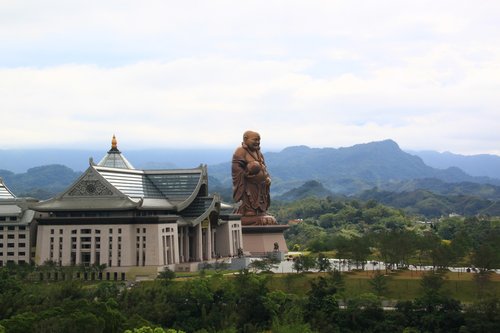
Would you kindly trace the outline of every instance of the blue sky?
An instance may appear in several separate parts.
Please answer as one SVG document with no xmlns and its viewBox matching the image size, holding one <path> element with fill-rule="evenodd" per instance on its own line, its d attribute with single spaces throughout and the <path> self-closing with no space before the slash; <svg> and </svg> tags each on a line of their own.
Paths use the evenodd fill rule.
<svg viewBox="0 0 500 333">
<path fill-rule="evenodd" d="M 449 151 L 465 154 L 491 153 L 500 155 L 500 19 L 500 1 L 355 1 L 125 1 L 14 1 L 0 0 L 0 149 L 50 147 L 92 149 L 108 146 L 111 135 L 116 134 L 123 150 L 146 148 L 234 147 L 240 143 L 242 133 L 248 129 L 260 131 L 264 150 L 278 150 L 286 146 L 303 144 L 313 147 L 339 147 L 391 138 L 404 149 Z"/>
</svg>

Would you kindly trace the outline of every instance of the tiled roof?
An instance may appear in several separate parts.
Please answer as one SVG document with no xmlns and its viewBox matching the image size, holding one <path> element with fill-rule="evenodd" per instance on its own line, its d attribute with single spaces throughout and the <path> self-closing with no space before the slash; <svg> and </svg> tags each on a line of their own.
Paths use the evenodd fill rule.
<svg viewBox="0 0 500 333">
<path fill-rule="evenodd" d="M 160 191 L 162 195 L 172 200 L 183 200 L 193 194 L 197 187 L 201 176 L 201 169 L 196 172 L 179 171 L 175 173 L 151 174 L 145 174 L 146 178 Z"/>
<path fill-rule="evenodd" d="M 132 198 L 142 198 L 165 199 L 172 201 L 184 201 L 197 192 L 203 173 L 202 168 L 179 170 L 145 171 L 141 170 L 128 170 L 95 166 L 95 168 L 102 177 L 122 193 Z"/>
<path fill-rule="evenodd" d="M 11 199 L 15 198 L 14 194 L 7 188 L 3 182 L 2 178 L 0 178 L 0 199 Z"/>
<path fill-rule="evenodd" d="M 130 162 L 118 151 L 116 151 L 110 150 L 102 159 L 98 164 L 100 166 L 113 168 L 130 169 L 134 169 L 134 168 Z"/>
<path fill-rule="evenodd" d="M 188 217 L 197 217 L 201 215 L 207 211 L 211 206 L 214 202 L 214 197 L 196 197 L 193 201 L 182 213 L 183 216 Z"/>
<path fill-rule="evenodd" d="M 96 168 L 99 173 L 111 184 L 122 193 L 133 198 L 164 198 L 162 194 L 149 179 L 145 176 L 143 172 L 129 172 L 118 170 Z"/>
</svg>

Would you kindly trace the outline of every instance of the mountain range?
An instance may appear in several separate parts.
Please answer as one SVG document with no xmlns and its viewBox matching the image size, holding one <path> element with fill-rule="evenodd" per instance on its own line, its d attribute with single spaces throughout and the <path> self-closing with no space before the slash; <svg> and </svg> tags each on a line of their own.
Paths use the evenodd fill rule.
<svg viewBox="0 0 500 333">
<path fill-rule="evenodd" d="M 288 147 L 279 152 L 264 153 L 268 169 L 273 179 L 272 195 L 275 199 L 291 201 L 310 195 L 322 197 L 335 195 L 352 196 L 362 196 L 366 199 L 374 198 L 398 206 L 397 195 L 391 197 L 390 193 L 399 193 L 399 197 L 407 196 L 416 200 L 420 199 L 429 201 L 429 195 L 424 193 L 432 193 L 433 198 L 453 209 L 452 204 L 461 200 L 445 203 L 441 197 L 449 196 L 458 197 L 462 196 L 473 197 L 479 200 L 472 205 L 485 209 L 500 200 L 500 179 L 494 171 L 500 157 L 491 155 L 460 158 L 454 155 L 448 160 L 438 153 L 432 156 L 441 156 L 439 167 L 433 167 L 424 162 L 422 157 L 403 151 L 392 139 L 383 141 L 366 143 L 344 148 L 310 148 L 306 146 Z M 79 154 L 81 166 L 75 171 L 61 163 L 72 159 L 77 155 L 65 154 L 58 152 L 62 162 L 58 165 L 49 165 L 30 168 L 25 172 L 16 173 L 5 170 L 5 151 L 0 151 L 0 176 L 16 195 L 29 195 L 44 199 L 65 190 L 81 173 L 88 163 L 89 151 Z M 164 150 L 123 153 L 136 167 L 145 169 L 156 168 L 191 167 L 199 165 L 207 157 L 210 187 L 213 192 L 220 192 L 226 201 L 231 201 L 231 151 L 220 150 L 215 152 L 209 151 L 188 151 L 183 158 L 178 158 L 183 164 L 174 166 L 176 155 L 182 155 L 180 150 L 177 154 Z M 25 161 L 22 154 L 13 155 L 11 151 L 9 163 Z M 469 168 L 473 168 L 473 175 L 452 164 L 453 160 L 463 167 L 466 160 Z M 48 155 L 52 162 L 57 154 L 53 153 Z M 33 157 L 33 152 L 25 155 Z M 91 155 L 101 157 L 95 152 Z M 478 164 L 474 169 L 474 161 Z"/>
<path fill-rule="evenodd" d="M 352 195 L 376 187 L 390 187 L 394 188 L 412 180 L 432 179 L 437 182 L 452 183 L 468 182 L 479 184 L 489 184 L 500 187 L 500 179 L 488 177 L 471 176 L 457 167 L 449 167 L 445 169 L 438 169 L 426 165 L 420 157 L 404 152 L 392 139 L 383 141 L 360 144 L 346 148 L 310 148 L 306 146 L 289 147 L 278 153 L 265 153 L 267 167 L 273 179 L 272 191 L 278 195 L 300 186 L 306 181 L 315 180 L 319 182 L 332 192 L 347 195 Z M 230 162 L 209 166 L 209 173 L 224 185 L 229 186 L 231 182 Z"/>
<path fill-rule="evenodd" d="M 409 153 L 420 157 L 424 162 L 426 164 L 432 167 L 440 169 L 445 169 L 454 166 L 473 176 L 483 176 L 500 179 L 500 157 L 496 155 L 484 154 L 466 156 L 452 153 L 450 152 L 422 151 L 406 151 Z"/>
</svg>

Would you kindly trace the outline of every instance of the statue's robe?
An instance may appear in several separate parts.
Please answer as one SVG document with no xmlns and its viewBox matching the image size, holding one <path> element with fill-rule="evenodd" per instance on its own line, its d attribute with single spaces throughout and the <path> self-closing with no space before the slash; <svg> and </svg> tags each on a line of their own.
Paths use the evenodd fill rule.
<svg viewBox="0 0 500 333">
<path fill-rule="evenodd" d="M 233 198 L 236 203 L 242 201 L 237 213 L 246 216 L 252 216 L 265 214 L 270 204 L 270 195 L 269 193 L 270 187 L 266 180 L 269 176 L 265 167 L 264 157 L 260 151 L 251 152 L 244 146 L 237 148 L 233 155 L 232 166 L 233 192 Z M 261 169 L 256 175 L 250 175 L 247 169 L 247 164 L 254 161 L 259 162 Z"/>
</svg>

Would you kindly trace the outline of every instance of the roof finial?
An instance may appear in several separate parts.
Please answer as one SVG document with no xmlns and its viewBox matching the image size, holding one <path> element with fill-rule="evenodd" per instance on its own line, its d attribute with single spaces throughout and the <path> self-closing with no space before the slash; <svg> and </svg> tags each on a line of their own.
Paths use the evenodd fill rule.
<svg viewBox="0 0 500 333">
<path fill-rule="evenodd" d="M 116 150 L 117 148 L 117 141 L 114 133 L 113 136 L 111 143 L 111 148 L 112 150 Z"/>
</svg>

